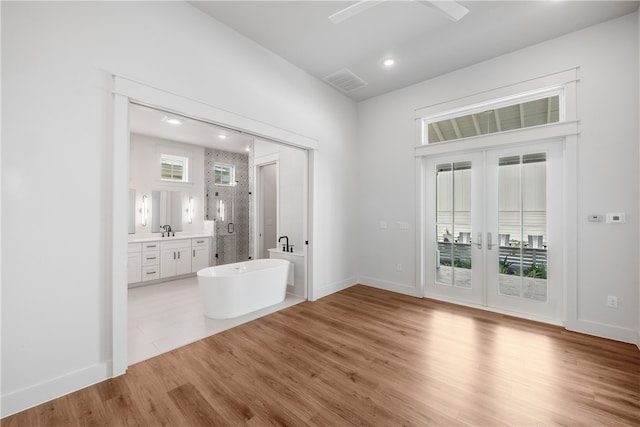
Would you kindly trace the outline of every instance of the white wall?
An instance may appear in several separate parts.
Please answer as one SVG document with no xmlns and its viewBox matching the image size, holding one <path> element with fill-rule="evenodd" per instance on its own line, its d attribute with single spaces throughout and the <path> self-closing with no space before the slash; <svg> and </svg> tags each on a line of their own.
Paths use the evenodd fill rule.
<svg viewBox="0 0 640 427">
<path fill-rule="evenodd" d="M 135 226 L 136 224 L 135 235 L 129 237 L 143 238 L 151 236 L 153 209 L 151 201 L 153 191 L 180 191 L 183 195 L 183 205 L 186 209 L 188 197 L 192 197 L 193 203 L 193 220 L 190 225 L 183 214 L 182 233 L 197 233 L 204 232 L 205 181 L 204 162 L 204 147 L 188 144 L 137 134 L 131 134 L 130 141 L 130 164 L 129 187 L 136 190 Z M 167 154 L 182 155 L 189 158 L 189 183 L 174 183 L 160 180 L 160 153 Z M 140 209 L 143 195 L 148 197 L 148 219 L 146 227 L 142 225 Z M 160 236 L 156 232 L 155 237 Z"/>
<path fill-rule="evenodd" d="M 279 237 L 285 235 L 289 237 L 289 243 L 293 245 L 295 250 L 303 250 L 304 236 L 303 226 L 306 200 L 305 199 L 306 192 L 304 186 L 306 182 L 305 178 L 307 159 L 305 151 L 295 148 L 256 139 L 254 145 L 255 159 L 277 153 L 279 157 L 279 200 L 280 204 L 279 233 Z"/>
<path fill-rule="evenodd" d="M 353 284 L 357 275 L 355 214 L 356 210 L 356 106 L 352 101 L 183 2 L 2 2 L 2 209 L 3 229 L 2 252 L 2 412 L 6 415 L 108 377 L 110 373 L 111 337 L 111 195 L 113 111 L 111 89 L 112 73 L 264 123 L 318 140 L 319 149 L 314 157 L 316 181 L 313 240 L 314 266 L 312 280 L 316 297 Z"/>
<path fill-rule="evenodd" d="M 628 339 L 635 337 L 638 326 L 638 186 L 638 18 L 636 13 L 506 55 L 363 102 L 359 104 L 360 184 L 359 270 L 362 282 L 417 295 L 419 282 L 416 276 L 416 171 L 412 149 L 417 143 L 413 117 L 416 109 L 579 66 L 578 107 L 581 131 L 577 150 L 577 284 L 577 317 L 567 322 L 571 328 L 598 335 Z M 628 223 L 621 225 L 587 223 L 587 213 L 626 212 Z M 607 294 L 620 297 L 620 308 L 616 310 L 605 307 Z M 409 221 L 410 230 L 400 230 L 396 221 Z M 389 229 L 379 229 L 379 220 L 388 221 Z M 395 272 L 395 265 L 403 264 L 403 271 Z"/>
</svg>

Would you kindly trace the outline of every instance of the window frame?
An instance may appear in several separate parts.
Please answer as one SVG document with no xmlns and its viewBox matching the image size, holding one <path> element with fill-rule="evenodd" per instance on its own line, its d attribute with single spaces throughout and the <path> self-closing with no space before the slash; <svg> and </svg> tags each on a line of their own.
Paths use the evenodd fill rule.
<svg viewBox="0 0 640 427">
<path fill-rule="evenodd" d="M 213 179 L 214 185 L 221 186 L 230 187 L 235 186 L 236 182 L 235 181 L 235 170 L 236 168 L 234 164 L 227 163 L 221 162 L 214 162 L 213 169 Z M 216 170 L 217 166 L 224 167 L 228 167 L 230 171 L 230 181 L 228 184 L 215 182 L 217 181 Z"/>
<path fill-rule="evenodd" d="M 161 152 L 160 155 L 160 180 L 164 182 L 181 183 L 190 183 L 189 165 L 190 161 L 189 156 L 186 156 Z M 163 177 L 163 164 L 165 164 L 165 160 L 170 161 L 183 161 L 183 173 L 181 179 L 167 178 Z"/>
</svg>

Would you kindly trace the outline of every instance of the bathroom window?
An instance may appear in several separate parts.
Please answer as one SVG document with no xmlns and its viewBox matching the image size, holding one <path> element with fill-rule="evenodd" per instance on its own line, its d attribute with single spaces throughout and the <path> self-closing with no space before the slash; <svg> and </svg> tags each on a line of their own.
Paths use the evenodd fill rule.
<svg viewBox="0 0 640 427">
<path fill-rule="evenodd" d="M 235 185 L 235 169 L 234 165 L 227 164 L 221 163 L 214 163 L 214 185 L 230 186 Z"/>
<path fill-rule="evenodd" d="M 189 182 L 188 175 L 188 169 L 189 161 L 188 157 L 165 154 L 161 154 L 161 180 L 180 182 Z"/>
</svg>

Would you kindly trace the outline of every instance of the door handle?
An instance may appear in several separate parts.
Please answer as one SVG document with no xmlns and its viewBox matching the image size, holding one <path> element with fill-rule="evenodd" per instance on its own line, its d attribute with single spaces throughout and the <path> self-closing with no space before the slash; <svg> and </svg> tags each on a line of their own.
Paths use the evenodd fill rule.
<svg viewBox="0 0 640 427">
<path fill-rule="evenodd" d="M 478 232 L 477 235 L 477 247 L 478 249 L 482 249 L 482 232 Z"/>
<path fill-rule="evenodd" d="M 491 232 L 487 232 L 487 249 L 490 250 L 492 249 L 492 234 Z"/>
</svg>

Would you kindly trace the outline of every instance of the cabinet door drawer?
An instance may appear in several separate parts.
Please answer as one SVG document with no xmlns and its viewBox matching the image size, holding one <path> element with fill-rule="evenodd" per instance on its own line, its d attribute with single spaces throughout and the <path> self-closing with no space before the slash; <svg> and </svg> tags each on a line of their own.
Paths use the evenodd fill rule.
<svg viewBox="0 0 640 427">
<path fill-rule="evenodd" d="M 205 237 L 201 238 L 197 238 L 191 239 L 191 246 L 194 247 L 199 247 L 208 246 L 209 242 L 209 238 L 208 237 Z"/>
<path fill-rule="evenodd" d="M 180 239 L 182 240 L 178 240 L 164 241 L 160 242 L 161 248 L 159 248 L 163 250 L 174 249 L 190 248 L 191 247 L 191 243 L 189 239 Z"/>
<path fill-rule="evenodd" d="M 134 253 L 141 252 L 142 248 L 142 245 L 139 243 L 128 243 L 128 253 Z"/>
<path fill-rule="evenodd" d="M 143 266 L 142 269 L 142 281 L 145 281 L 152 280 L 160 278 L 159 269 L 159 265 L 154 265 L 156 266 Z"/>
<path fill-rule="evenodd" d="M 160 255 L 159 251 L 154 251 L 156 252 L 143 252 L 142 257 L 142 265 L 144 266 L 148 266 L 159 265 Z"/>
<path fill-rule="evenodd" d="M 160 243 L 158 242 L 145 242 L 147 243 L 143 243 L 143 251 L 158 251 L 160 248 Z"/>
</svg>

